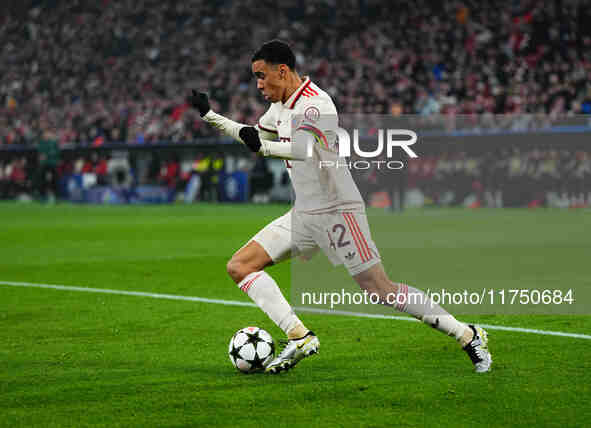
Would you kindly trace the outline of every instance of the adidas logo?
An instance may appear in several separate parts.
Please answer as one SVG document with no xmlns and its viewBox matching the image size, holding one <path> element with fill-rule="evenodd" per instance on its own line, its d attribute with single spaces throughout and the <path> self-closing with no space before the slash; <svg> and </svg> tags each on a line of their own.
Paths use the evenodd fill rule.
<svg viewBox="0 0 591 428">
<path fill-rule="evenodd" d="M 354 252 L 350 252 L 344 257 L 348 260 L 352 260 L 355 257 L 356 253 Z"/>
</svg>

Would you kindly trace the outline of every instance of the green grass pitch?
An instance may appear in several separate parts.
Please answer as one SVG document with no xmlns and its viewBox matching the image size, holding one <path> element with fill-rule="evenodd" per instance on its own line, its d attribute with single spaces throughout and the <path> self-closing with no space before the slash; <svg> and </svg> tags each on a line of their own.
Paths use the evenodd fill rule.
<svg viewBox="0 0 591 428">
<path fill-rule="evenodd" d="M 419 323 L 304 313 L 300 316 L 321 338 L 320 354 L 302 362 L 296 369 L 279 376 L 239 374 L 227 358 L 227 344 L 234 331 L 252 324 L 266 329 L 278 340 L 283 334 L 256 308 L 0 285 L 0 427 L 208 427 L 213 426 L 264 427 L 387 427 L 391 426 L 470 427 L 474 426 L 575 427 L 591 426 L 591 340 L 489 330 L 494 363 L 492 373 L 475 375 L 467 357 L 451 339 Z M 285 206 L 237 206 L 215 205 L 132 207 L 0 204 L 0 280 L 152 292 L 242 301 L 249 301 L 227 276 L 224 267 L 231 254 L 261 227 L 287 210 Z M 392 279 L 406 280 L 419 288 L 438 283 L 531 284 L 571 283 L 591 287 L 591 218 L 588 211 L 464 210 L 414 211 L 381 219 L 392 223 L 393 236 L 374 236 L 384 255 L 397 260 L 387 267 Z M 583 315 L 469 315 L 460 319 L 500 325 L 586 334 L 591 334 L 591 318 Z M 268 269 L 289 296 L 291 274 L 289 263 Z"/>
</svg>

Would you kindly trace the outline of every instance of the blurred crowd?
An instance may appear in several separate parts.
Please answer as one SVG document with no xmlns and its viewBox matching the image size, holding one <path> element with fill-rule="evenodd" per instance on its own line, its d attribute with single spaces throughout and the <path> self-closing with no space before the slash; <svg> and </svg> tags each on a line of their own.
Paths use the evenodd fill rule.
<svg viewBox="0 0 591 428">
<path fill-rule="evenodd" d="M 286 0 L 278 3 L 270 0 L 228 0 L 215 2 L 203 0 L 106 0 L 96 1 L 22 0 L 21 6 L 0 17 L 0 144 L 35 143 L 46 121 L 57 131 L 59 144 L 84 142 L 98 146 L 111 140 L 139 144 L 154 141 L 187 142 L 217 133 L 204 125 L 185 102 L 190 88 L 209 91 L 214 109 L 241 122 L 254 123 L 268 106 L 257 92 L 250 70 L 250 56 L 261 43 L 276 37 L 289 41 L 297 54 L 298 68 L 333 96 L 340 113 L 475 115 L 481 113 L 516 115 L 530 113 L 559 116 L 591 113 L 591 8 L 582 0 L 524 0 L 458 1 Z"/>
<path fill-rule="evenodd" d="M 357 181 L 368 202 L 372 203 L 372 195 L 399 190 L 404 193 L 405 206 L 422 205 L 482 207 L 528 206 L 532 208 L 542 206 L 566 208 L 581 208 L 591 206 L 591 151 L 550 148 L 531 148 L 525 149 L 513 148 L 469 153 L 462 151 L 445 152 L 432 156 L 424 156 L 409 160 L 404 171 L 397 175 L 391 171 L 376 168 L 358 171 Z"/>
<path fill-rule="evenodd" d="M 124 188 L 128 190 L 139 185 L 150 185 L 161 186 L 172 193 L 183 192 L 189 180 L 194 176 L 198 176 L 200 180 L 199 190 L 195 196 L 195 200 L 216 201 L 216 188 L 218 181 L 218 175 L 224 171 L 225 158 L 221 153 L 211 154 L 201 153 L 182 159 L 175 153 L 162 156 L 153 152 L 143 159 L 148 159 L 143 165 L 139 165 L 138 156 L 134 155 L 121 157 L 116 153 L 94 151 L 58 153 L 53 159 L 43 158 L 38 162 L 36 153 L 14 155 L 10 159 L 0 160 L 0 199 L 17 199 L 29 201 L 34 199 L 53 201 L 58 198 L 65 198 L 68 192 L 66 179 L 73 176 L 83 177 L 84 187 L 107 186 L 114 188 Z"/>
<path fill-rule="evenodd" d="M 479 153 L 459 151 L 445 151 L 436 155 L 425 155 L 406 161 L 403 169 L 397 171 L 374 165 L 370 168 L 361 165 L 351 170 L 368 206 L 392 207 L 393 192 L 400 192 L 403 206 L 433 206 L 502 207 L 512 206 L 582 208 L 591 206 L 591 151 L 571 150 L 564 148 L 530 148 L 487 150 L 482 146 Z M 221 153 L 195 153 L 183 156 L 173 153 L 161 155 L 151 151 L 143 164 L 136 154 L 122 159 L 107 152 L 64 152 L 51 162 L 51 154 L 37 166 L 36 154 L 17 155 L 6 161 L 0 160 L 0 199 L 20 197 L 29 200 L 33 197 L 47 199 L 66 196 L 67 189 L 58 187 L 58 180 L 72 176 L 93 176 L 89 186 L 110 186 L 116 188 L 130 188 L 140 185 L 157 185 L 167 189 L 173 195 L 186 193 L 190 180 L 197 179 L 191 201 L 219 201 L 218 186 L 220 175 L 236 169 L 248 172 L 250 185 L 249 199 L 255 202 L 266 202 L 271 199 L 290 201 L 289 182 L 283 167 L 272 172 L 267 158 L 257 157 L 255 162 L 247 158 L 237 158 Z M 279 197 L 277 184 L 288 193 Z"/>
</svg>

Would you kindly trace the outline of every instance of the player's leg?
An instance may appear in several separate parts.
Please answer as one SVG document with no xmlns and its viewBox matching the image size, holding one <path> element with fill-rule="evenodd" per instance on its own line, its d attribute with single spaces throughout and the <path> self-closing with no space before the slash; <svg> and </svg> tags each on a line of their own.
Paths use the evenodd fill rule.
<svg viewBox="0 0 591 428">
<path fill-rule="evenodd" d="M 442 307 L 434 302 L 424 293 L 420 290 L 402 283 L 393 283 L 386 274 L 381 263 L 377 263 L 366 270 L 352 276 L 362 289 L 370 294 L 374 293 L 379 296 L 382 303 L 395 307 L 399 311 L 407 313 L 420 320 L 426 324 L 448 335 L 453 336 L 467 353 L 474 365 L 477 372 L 485 372 L 490 370 L 492 359 L 488 347 L 488 337 L 486 331 L 477 326 L 465 324 L 459 321 Z"/>
<path fill-rule="evenodd" d="M 356 256 L 347 258 L 343 256 L 351 252 L 346 246 L 341 248 L 336 244 L 336 250 L 348 270 L 359 286 L 369 294 L 375 294 L 379 296 L 382 303 L 393 307 L 398 310 L 409 314 L 430 326 L 448 335 L 453 336 L 468 354 L 479 372 L 488 371 L 492 362 L 487 347 L 487 336 L 485 331 L 478 327 L 467 325 L 459 321 L 442 307 L 434 302 L 421 290 L 405 284 L 392 282 L 384 270 L 377 247 L 371 238 L 368 222 L 365 213 L 341 213 L 347 235 L 341 238 L 341 242 L 350 242 Z"/>
<path fill-rule="evenodd" d="M 266 313 L 276 325 L 286 333 L 289 339 L 300 338 L 306 335 L 309 331 L 297 316 L 283 295 L 277 283 L 264 269 L 273 264 L 277 263 L 290 257 L 292 248 L 291 233 L 291 211 L 271 223 L 264 228 L 251 240 L 234 254 L 227 264 L 227 272 L 237 285 L 243 291 Z"/>
<path fill-rule="evenodd" d="M 300 247 L 305 251 L 309 250 L 306 246 L 306 237 L 300 235 L 302 243 L 294 243 L 292 238 L 294 234 L 292 220 L 295 215 L 292 211 L 275 220 L 264 228 L 248 243 L 233 255 L 227 266 L 228 272 L 241 289 L 249 295 L 255 302 L 289 337 L 286 345 L 276 358 L 267 365 L 266 372 L 274 374 L 289 370 L 305 357 L 316 354 L 319 347 L 319 341 L 315 334 L 306 328 L 285 299 L 275 281 L 263 269 L 268 266 L 282 261 L 292 256 L 292 250 Z"/>
<path fill-rule="evenodd" d="M 390 280 L 385 272 L 381 263 L 377 263 L 367 269 L 353 276 L 358 285 L 369 294 L 375 294 L 379 296 L 382 303 L 409 314 L 430 326 L 450 336 L 454 337 L 463 345 L 467 344 L 472 338 L 472 332 L 468 326 L 458 321 L 440 306 L 432 302 L 430 298 L 420 290 L 402 283 L 395 283 Z"/>
<path fill-rule="evenodd" d="M 361 288 L 369 294 L 375 294 L 379 296 L 382 303 L 394 307 L 398 310 L 408 313 L 416 318 L 437 329 L 462 341 L 464 336 L 471 336 L 470 328 L 459 322 L 442 308 L 434 303 L 421 291 L 413 287 L 392 282 L 385 273 L 378 250 L 371 237 L 366 215 L 362 213 L 341 213 L 343 227 L 339 228 L 333 227 L 333 231 L 339 229 L 346 236 L 338 238 L 344 245 L 336 245 L 336 253 L 342 260 L 349 272 Z M 346 252 L 353 252 L 354 257 L 342 257 Z M 342 221 L 337 215 L 337 220 Z M 353 247 L 350 251 L 348 247 Z"/>
</svg>

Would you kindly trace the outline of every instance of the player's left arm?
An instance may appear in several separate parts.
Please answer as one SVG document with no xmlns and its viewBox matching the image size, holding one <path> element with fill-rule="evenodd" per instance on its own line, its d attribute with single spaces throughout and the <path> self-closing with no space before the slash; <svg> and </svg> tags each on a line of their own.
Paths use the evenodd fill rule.
<svg viewBox="0 0 591 428">
<path fill-rule="evenodd" d="M 310 151 L 315 144 L 327 150 L 335 146 L 337 117 L 336 110 L 330 101 L 319 99 L 312 102 L 303 102 L 295 113 L 291 143 L 272 141 L 260 138 L 254 127 L 245 127 L 240 130 L 240 137 L 251 150 L 265 156 L 291 160 L 304 160 L 311 155 Z"/>
<path fill-rule="evenodd" d="M 240 136 L 240 129 L 251 126 L 237 122 L 215 112 L 211 109 L 208 96 L 204 92 L 198 93 L 193 88 L 192 94 L 189 98 L 189 104 L 198 110 L 201 117 L 204 121 L 215 127 L 225 134 L 238 141 L 248 145 Z M 267 116 L 272 117 L 268 111 L 261 119 L 259 124 L 254 127 L 262 138 L 272 140 L 276 138 L 277 134 L 276 130 L 265 128 L 262 124 Z"/>
</svg>

